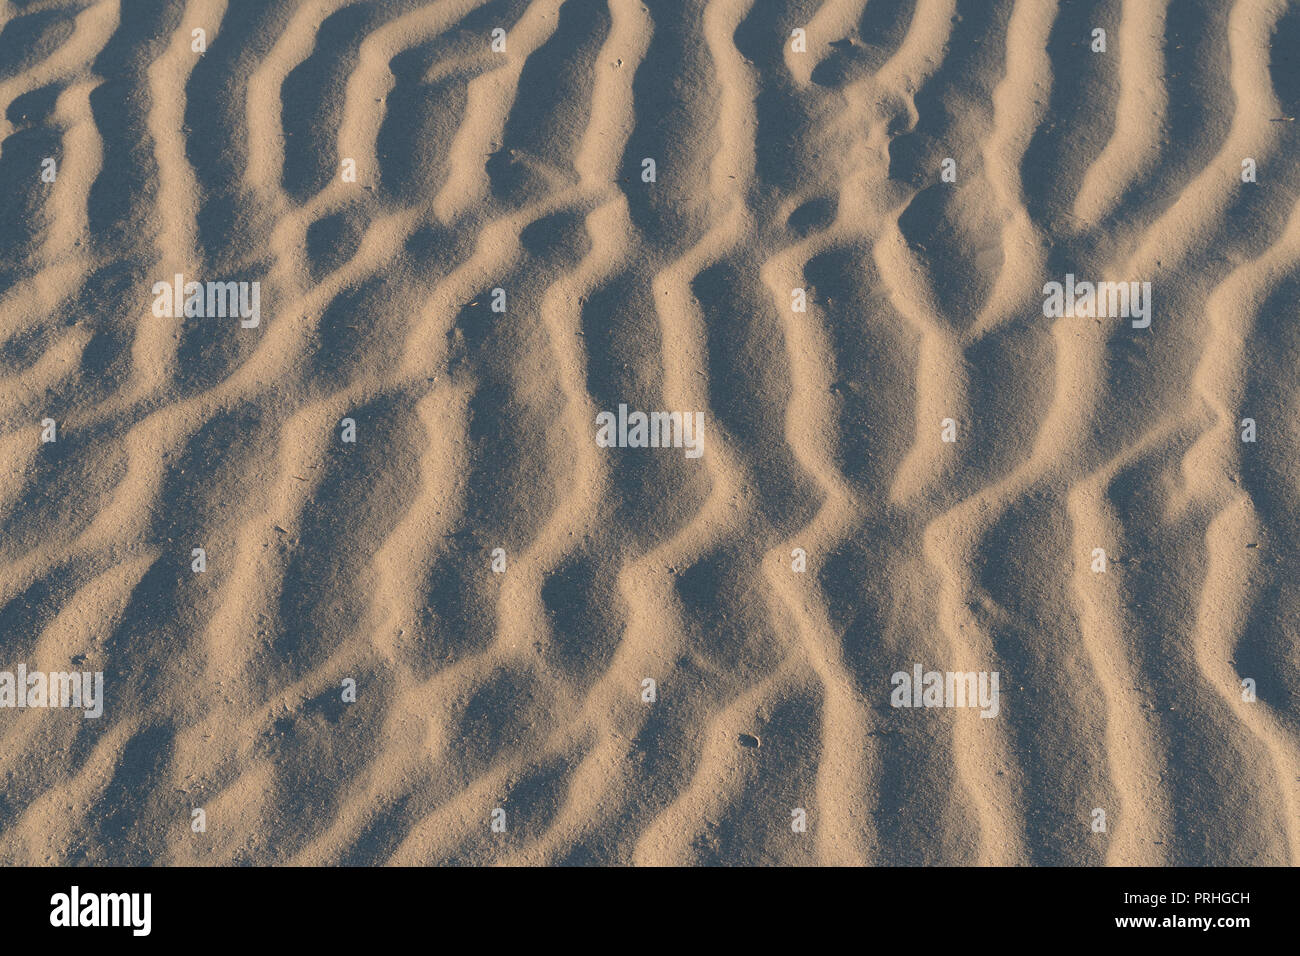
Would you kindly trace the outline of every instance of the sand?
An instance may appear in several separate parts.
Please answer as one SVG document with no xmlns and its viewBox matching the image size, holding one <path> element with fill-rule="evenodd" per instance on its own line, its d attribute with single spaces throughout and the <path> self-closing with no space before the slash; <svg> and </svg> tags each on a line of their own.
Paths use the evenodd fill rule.
<svg viewBox="0 0 1300 956">
<path fill-rule="evenodd" d="M 1300 860 L 1300 320 L 1300 8 L 1283 0 L 479 0 L 88 2 L 7 0 L 0 14 L 0 864 L 301 864 L 1278 864 Z M 1046 285 L 1101 282 L 1149 284 L 1149 320 L 1084 302 L 1045 316 Z M 37 702 L 29 675 L 102 675 L 102 714 L 90 717 L 50 684 Z M 675 422 L 699 423 L 696 456 Z"/>
</svg>

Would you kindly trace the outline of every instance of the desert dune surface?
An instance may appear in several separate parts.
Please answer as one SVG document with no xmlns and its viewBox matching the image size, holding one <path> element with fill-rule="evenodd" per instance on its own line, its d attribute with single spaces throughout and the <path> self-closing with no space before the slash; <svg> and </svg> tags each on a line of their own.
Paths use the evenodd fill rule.
<svg viewBox="0 0 1300 956">
<path fill-rule="evenodd" d="M 1269 0 L 0 0 L 0 865 L 1260 865 L 1300 861 L 1300 3 Z"/>
</svg>

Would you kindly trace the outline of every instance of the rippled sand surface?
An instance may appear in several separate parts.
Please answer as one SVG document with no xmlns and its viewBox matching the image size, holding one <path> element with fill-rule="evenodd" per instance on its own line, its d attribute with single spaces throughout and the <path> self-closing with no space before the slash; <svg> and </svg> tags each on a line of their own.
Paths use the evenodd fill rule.
<svg viewBox="0 0 1300 956">
<path fill-rule="evenodd" d="M 103 672 L 103 716 L 46 707 L 0 708 L 0 862 L 11 864 L 1264 864 L 1300 859 L 1300 5 L 1279 0 L 476 0 L 72 2 L 0 2 L 0 671 Z M 970 707 L 895 707 L 895 677 L 917 667 L 999 676 L 996 715 Z M 1151 283 L 1149 327 L 1110 315 L 1044 316 L 1044 285 L 1077 281 Z M 602 447 L 596 417 L 620 409 L 701 414 L 701 449 Z M 164 315 L 175 275 L 184 282 L 258 283 L 257 316 Z"/>
</svg>

